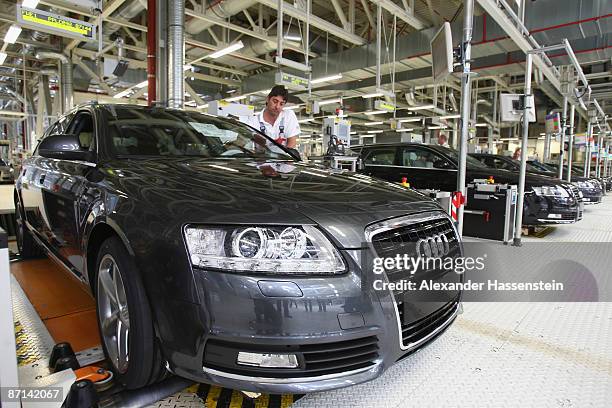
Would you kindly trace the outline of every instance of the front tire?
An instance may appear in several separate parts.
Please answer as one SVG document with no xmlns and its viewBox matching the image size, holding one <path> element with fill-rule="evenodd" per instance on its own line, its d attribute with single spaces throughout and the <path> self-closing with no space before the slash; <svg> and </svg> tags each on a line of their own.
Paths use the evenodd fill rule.
<svg viewBox="0 0 612 408">
<path fill-rule="evenodd" d="M 94 293 L 95 294 L 99 329 L 105 354 L 110 362 L 116 379 L 128 389 L 140 388 L 158 381 L 164 373 L 161 356 L 155 336 L 149 302 L 134 261 L 118 237 L 112 237 L 103 242 L 98 253 Z"/>
</svg>

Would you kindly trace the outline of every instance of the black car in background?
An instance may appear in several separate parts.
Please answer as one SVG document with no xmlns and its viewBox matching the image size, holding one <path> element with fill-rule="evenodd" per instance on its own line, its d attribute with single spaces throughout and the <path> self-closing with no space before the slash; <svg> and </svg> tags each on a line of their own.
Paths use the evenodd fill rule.
<svg viewBox="0 0 612 408">
<path fill-rule="evenodd" d="M 414 189 L 435 189 L 443 191 L 456 191 L 458 152 L 447 147 L 414 143 L 395 143 L 358 146 L 350 148 L 360 153 L 363 165 L 362 173 L 394 182 L 400 182 L 404 176 Z M 527 174 L 526 180 L 523 220 L 524 225 L 560 223 L 573 223 L 582 218 L 581 204 L 575 187 L 549 177 Z M 487 179 L 492 176 L 497 183 L 518 184 L 518 174 L 505 170 L 490 169 L 476 159 L 468 155 L 466 184 L 476 179 Z"/>
<path fill-rule="evenodd" d="M 338 172 L 298 161 L 289 152 L 252 128 L 238 122 L 187 111 L 126 105 L 94 105 L 78 107 L 58 120 L 45 133 L 31 157 L 25 161 L 14 192 L 20 254 L 33 255 L 37 244 L 80 279 L 94 293 L 103 348 L 119 383 L 134 389 L 162 378 L 167 371 L 200 382 L 217 384 L 236 390 L 276 393 L 305 393 L 349 386 L 376 378 L 395 363 L 439 336 L 457 317 L 461 292 L 451 287 L 464 279 L 452 270 L 421 270 L 413 278 L 449 284 L 436 300 L 424 302 L 394 290 L 375 290 L 373 269 L 366 259 L 443 253 L 447 258 L 462 256 L 462 243 L 449 216 L 433 201 L 404 187 L 359 174 Z M 406 278 L 405 273 L 390 273 L 381 277 L 392 283 Z"/>
<path fill-rule="evenodd" d="M 572 182 L 579 188 L 583 195 L 583 201 L 587 204 L 594 204 L 599 203 L 602 201 L 604 193 L 604 180 L 593 177 L 583 177 L 583 171 L 572 166 Z M 554 177 L 558 177 L 559 168 L 559 164 L 552 162 L 543 163 L 538 161 L 528 161 L 530 165 L 543 170 L 540 171 L 547 171 Z M 565 164 L 563 173 L 567 175 L 568 168 Z"/>
<path fill-rule="evenodd" d="M 595 179 L 590 179 L 583 177 L 572 175 L 572 182 L 580 191 L 584 202 L 589 203 L 596 203 L 601 202 L 603 195 L 599 182 Z M 482 153 L 469 154 L 480 161 L 488 167 L 516 172 L 520 172 L 520 162 L 507 156 Z M 526 163 L 526 170 L 528 173 L 556 178 L 559 172 L 550 170 L 543 170 L 542 167 L 537 167 L 530 163 Z"/>
</svg>

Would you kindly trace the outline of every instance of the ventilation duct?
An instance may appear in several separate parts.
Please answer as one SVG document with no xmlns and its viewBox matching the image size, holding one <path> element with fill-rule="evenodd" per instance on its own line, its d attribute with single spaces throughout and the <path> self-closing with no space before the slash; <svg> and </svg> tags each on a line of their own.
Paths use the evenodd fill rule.
<svg viewBox="0 0 612 408">
<path fill-rule="evenodd" d="M 39 51 L 36 55 L 36 59 L 52 59 L 59 60 L 61 67 L 61 82 L 60 87 L 62 95 L 62 112 L 65 112 L 71 109 L 73 105 L 73 68 L 72 63 L 68 57 L 63 54 L 59 53 L 43 51 Z"/>
</svg>

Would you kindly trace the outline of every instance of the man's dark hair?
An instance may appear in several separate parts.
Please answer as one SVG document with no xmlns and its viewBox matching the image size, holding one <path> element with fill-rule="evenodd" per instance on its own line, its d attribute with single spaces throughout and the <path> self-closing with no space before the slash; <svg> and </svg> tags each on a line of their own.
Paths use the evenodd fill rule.
<svg viewBox="0 0 612 408">
<path fill-rule="evenodd" d="M 275 96 L 279 96 L 283 98 L 285 102 L 287 102 L 288 96 L 288 92 L 286 88 L 282 85 L 275 85 L 271 90 L 267 98 L 270 98 Z"/>
</svg>

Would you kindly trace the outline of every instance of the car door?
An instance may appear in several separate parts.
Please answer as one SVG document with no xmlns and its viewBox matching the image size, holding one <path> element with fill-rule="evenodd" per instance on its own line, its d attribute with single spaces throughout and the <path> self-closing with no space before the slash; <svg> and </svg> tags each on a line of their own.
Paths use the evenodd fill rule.
<svg viewBox="0 0 612 408">
<path fill-rule="evenodd" d="M 380 146 L 382 147 L 370 148 L 364 148 L 362 151 L 362 156 L 364 169 L 364 173 L 371 176 L 376 177 L 393 182 L 401 182 L 401 177 L 398 178 L 396 174 L 398 169 L 396 160 L 397 152 L 397 147 L 393 146 Z"/>
<path fill-rule="evenodd" d="M 399 173 L 400 177 L 405 177 L 412 187 L 418 189 L 437 189 L 443 191 L 455 191 L 456 187 L 457 171 L 454 165 L 448 159 L 432 149 L 422 146 L 409 145 L 401 147 L 399 151 Z"/>
<path fill-rule="evenodd" d="M 44 175 L 44 182 L 41 188 L 46 223 L 45 232 L 49 243 L 61 260 L 78 271 L 83 271 L 83 258 L 79 247 L 80 237 L 78 224 L 79 216 L 79 198 L 82 194 L 86 181 L 86 176 L 96 164 L 74 160 L 50 159 Z M 84 110 L 77 113 L 64 132 L 77 136 L 82 148 L 94 151 L 96 146 L 94 135 L 95 124 L 94 117 L 91 112 Z"/>
</svg>

